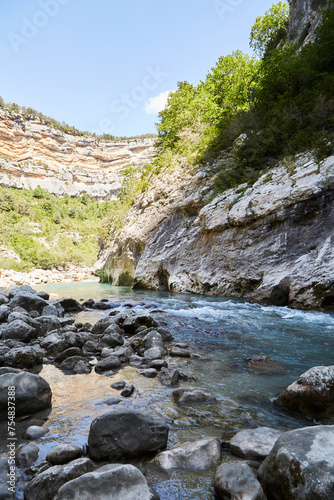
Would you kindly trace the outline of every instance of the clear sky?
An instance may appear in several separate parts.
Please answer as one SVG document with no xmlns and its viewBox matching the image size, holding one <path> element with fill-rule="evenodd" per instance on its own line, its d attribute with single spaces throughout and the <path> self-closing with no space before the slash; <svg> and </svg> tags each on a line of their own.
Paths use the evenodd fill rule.
<svg viewBox="0 0 334 500">
<path fill-rule="evenodd" d="M 0 94 L 6 102 L 15 102 L 20 105 L 34 108 L 60 121 L 64 121 L 82 130 L 110 133 L 119 136 L 155 132 L 156 114 L 168 91 L 176 89 L 178 81 L 186 81 L 196 84 L 203 79 L 219 57 L 238 49 L 251 53 L 248 44 L 250 29 L 257 16 L 262 15 L 275 1 L 269 0 L 137 0 L 0 0 L 1 15 L 0 38 L 0 52 L 2 72 Z"/>
</svg>

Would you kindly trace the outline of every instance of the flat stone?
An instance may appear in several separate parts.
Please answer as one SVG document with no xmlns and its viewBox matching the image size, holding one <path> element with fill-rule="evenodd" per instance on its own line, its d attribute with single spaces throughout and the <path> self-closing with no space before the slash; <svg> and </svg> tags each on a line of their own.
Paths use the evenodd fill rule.
<svg viewBox="0 0 334 500">
<path fill-rule="evenodd" d="M 121 362 L 118 357 L 114 356 L 109 356 L 98 362 L 99 363 L 95 365 L 95 370 L 98 374 L 99 373 L 112 369 L 116 369 L 121 367 Z"/>
<path fill-rule="evenodd" d="M 282 435 L 282 432 L 268 427 L 259 427 L 255 429 L 248 429 L 240 431 L 230 440 L 230 449 L 234 455 L 244 458 L 264 459 L 269 454 L 278 438 Z"/>
<path fill-rule="evenodd" d="M 162 468 L 166 470 L 177 469 L 193 471 L 204 470 L 218 463 L 221 457 L 221 448 L 219 440 L 211 438 L 207 438 L 196 441 L 188 442 L 181 445 L 162 452 L 158 454 L 155 460 Z"/>
<path fill-rule="evenodd" d="M 152 368 L 147 368 L 149 369 L 145 369 L 137 370 L 137 373 L 145 377 L 150 378 L 154 378 L 156 377 L 158 373 L 156 369 Z"/>
<path fill-rule="evenodd" d="M 115 389 L 116 390 L 121 390 L 125 387 L 126 383 L 125 381 L 117 381 L 111 384 L 111 388 Z"/>
<path fill-rule="evenodd" d="M 31 426 L 27 428 L 24 437 L 27 439 L 38 439 L 43 436 L 47 434 L 49 431 L 49 429 L 45 427 L 37 426 Z"/>
</svg>

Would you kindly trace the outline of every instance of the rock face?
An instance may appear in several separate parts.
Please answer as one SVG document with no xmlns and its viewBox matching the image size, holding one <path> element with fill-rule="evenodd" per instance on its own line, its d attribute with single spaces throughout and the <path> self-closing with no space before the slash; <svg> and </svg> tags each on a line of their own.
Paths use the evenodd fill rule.
<svg viewBox="0 0 334 500">
<path fill-rule="evenodd" d="M 333 7 L 334 3 L 329 0 L 289 0 L 290 7 L 289 28 L 289 39 L 295 41 L 302 43 L 305 42 L 312 41 L 314 34 L 314 32 L 321 18 L 321 10 L 329 7 Z"/>
<path fill-rule="evenodd" d="M 149 191 L 136 200 L 126 220 L 122 231 L 115 236 L 110 247 L 102 252 L 97 267 L 116 284 L 122 284 L 123 278 L 131 276 L 135 287 L 140 288 L 251 298 L 275 304 L 303 308 L 314 308 L 334 305 L 334 269 L 332 264 L 334 259 L 333 228 L 331 217 L 334 207 L 334 157 L 329 157 L 318 165 L 311 157 L 301 156 L 288 169 L 283 165 L 262 176 L 252 187 L 242 186 L 224 193 L 206 205 L 213 181 L 209 178 L 210 172 L 204 169 L 192 177 L 190 173 L 176 171 L 170 172 L 155 181 Z"/>
<path fill-rule="evenodd" d="M 0 420 L 7 419 L 7 409 L 8 387 L 15 387 L 15 405 L 16 415 L 28 415 L 50 407 L 52 394 L 49 384 L 40 376 L 11 368 L 0 368 Z"/>
<path fill-rule="evenodd" d="M 274 400 L 274 404 L 291 410 L 298 411 L 299 413 L 311 416 L 320 416 L 324 417 L 334 415 L 334 366 L 320 366 L 312 368 L 303 374 L 282 393 Z"/>
<path fill-rule="evenodd" d="M 259 476 L 263 484 L 264 489 L 267 495 L 274 500 L 321 500 L 334 498 L 334 477 L 333 473 L 334 467 L 334 426 L 317 426 L 298 429 L 284 433 L 278 440 L 270 454 L 259 469 Z"/>
<path fill-rule="evenodd" d="M 91 424 L 88 441 L 90 457 L 94 460 L 113 459 L 118 459 L 124 457 L 133 457 L 158 451 L 166 447 L 168 436 L 168 427 L 164 418 L 156 413 L 142 413 L 138 411 L 126 409 L 115 409 L 96 418 Z"/>
<path fill-rule="evenodd" d="M 153 153 L 153 139 L 112 142 L 98 141 L 91 137 L 72 134 L 66 134 L 57 129 L 44 125 L 37 116 L 28 118 L 18 114 L 13 114 L 5 110 L 0 110 L 0 153 L 13 159 L 0 158 L 0 185 L 7 187 L 30 188 L 34 189 L 39 185 L 53 194 L 76 196 L 85 192 L 94 197 L 108 199 L 116 195 L 120 188 L 122 180 L 121 170 L 124 165 L 131 163 L 144 163 L 150 159 Z"/>
<path fill-rule="evenodd" d="M 55 500 L 86 500 L 93 498 L 97 500 L 115 500 L 119 499 L 126 500 L 157 500 L 159 497 L 154 494 L 150 489 L 144 476 L 138 469 L 131 465 L 111 464 L 102 467 L 95 471 L 83 475 L 67 483 L 59 489 L 58 493 Z"/>
</svg>

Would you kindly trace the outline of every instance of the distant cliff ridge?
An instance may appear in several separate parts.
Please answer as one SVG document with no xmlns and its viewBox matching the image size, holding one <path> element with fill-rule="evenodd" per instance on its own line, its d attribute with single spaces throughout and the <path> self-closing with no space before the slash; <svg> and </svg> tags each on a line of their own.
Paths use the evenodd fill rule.
<svg viewBox="0 0 334 500">
<path fill-rule="evenodd" d="M 114 142 L 97 141 L 94 137 L 63 133 L 59 130 L 45 125 L 37 118 L 28 119 L 20 114 L 14 114 L 4 110 L 0 110 L 0 185 L 7 187 L 34 188 L 39 185 L 53 194 L 75 196 L 85 192 L 97 198 L 107 199 L 116 195 L 120 188 L 122 180 L 121 170 L 124 165 L 132 163 L 141 164 L 150 160 L 153 153 L 153 139 L 134 140 Z"/>
</svg>

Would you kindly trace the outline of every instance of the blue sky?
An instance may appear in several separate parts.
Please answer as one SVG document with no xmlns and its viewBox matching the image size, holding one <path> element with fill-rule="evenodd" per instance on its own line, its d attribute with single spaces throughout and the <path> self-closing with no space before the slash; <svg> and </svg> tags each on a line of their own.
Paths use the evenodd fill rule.
<svg viewBox="0 0 334 500">
<path fill-rule="evenodd" d="M 64 121 L 80 129 L 123 136 L 127 136 L 150 132 L 155 132 L 156 112 L 168 91 L 176 89 L 178 81 L 186 80 L 194 84 L 203 79 L 219 57 L 238 49 L 251 53 L 248 44 L 250 29 L 257 16 L 262 15 L 275 2 L 270 0 L 169 0 L 164 2 L 157 0 L 93 0 L 18 0 L 10 1 L 0 0 L 1 15 L 0 38 L 0 52 L 2 71 L 0 94 L 5 100 L 36 109 L 60 121 Z"/>
</svg>

